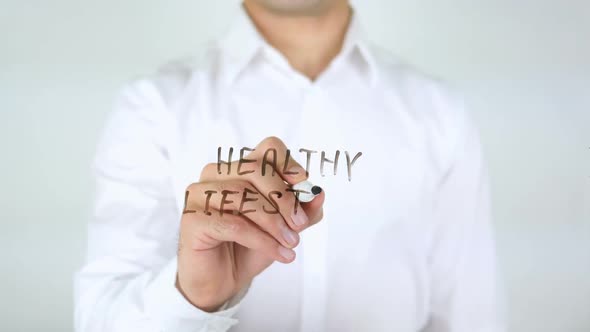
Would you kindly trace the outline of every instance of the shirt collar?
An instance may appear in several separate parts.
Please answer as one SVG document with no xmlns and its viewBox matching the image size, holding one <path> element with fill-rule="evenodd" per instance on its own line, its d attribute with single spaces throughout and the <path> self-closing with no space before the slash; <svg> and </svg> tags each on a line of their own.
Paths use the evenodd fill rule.
<svg viewBox="0 0 590 332">
<path fill-rule="evenodd" d="M 242 4 L 239 10 L 236 18 L 225 35 L 220 39 L 219 44 L 223 56 L 226 62 L 225 72 L 229 83 L 232 83 L 256 55 L 265 48 L 272 48 L 265 40 L 263 36 L 259 33 L 251 19 Z M 341 51 L 337 58 L 359 54 L 362 61 L 363 70 L 371 84 L 375 82 L 377 73 L 375 59 L 370 49 L 366 35 L 357 13 L 353 8 L 353 12 Z"/>
</svg>

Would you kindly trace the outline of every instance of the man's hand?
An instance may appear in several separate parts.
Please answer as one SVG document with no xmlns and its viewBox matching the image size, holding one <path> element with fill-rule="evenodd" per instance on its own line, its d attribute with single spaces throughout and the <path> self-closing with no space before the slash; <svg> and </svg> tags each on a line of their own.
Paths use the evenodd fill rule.
<svg viewBox="0 0 590 332">
<path fill-rule="evenodd" d="M 281 140 L 273 136 L 263 140 L 245 159 L 256 162 L 243 163 L 238 170 L 238 161 L 232 163 L 230 175 L 227 171 L 227 165 L 222 165 L 222 174 L 218 173 L 217 163 L 206 165 L 201 173 L 200 182 L 188 186 L 185 210 L 181 221 L 178 257 L 178 274 L 177 287 L 192 304 L 205 311 L 214 311 L 252 281 L 251 280 L 274 262 L 291 263 L 295 258 L 295 252 L 291 249 L 298 245 L 300 232 L 321 220 L 323 216 L 322 208 L 325 196 L 323 192 L 310 203 L 298 203 L 293 193 L 286 190 L 292 185 L 307 179 L 306 170 L 291 158 L 285 170 L 285 157 L 287 148 Z M 261 171 L 264 154 L 268 149 L 276 149 L 276 175 L 272 169 L 272 163 L 267 164 L 266 175 L 262 176 Z"/>
</svg>

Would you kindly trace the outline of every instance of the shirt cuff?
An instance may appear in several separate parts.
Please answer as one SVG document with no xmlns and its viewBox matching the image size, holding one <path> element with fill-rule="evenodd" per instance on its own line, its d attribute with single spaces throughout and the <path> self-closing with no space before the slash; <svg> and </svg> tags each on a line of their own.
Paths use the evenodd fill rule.
<svg viewBox="0 0 590 332">
<path fill-rule="evenodd" d="M 234 325 L 238 324 L 238 320 L 232 317 L 237 311 L 241 301 L 250 286 L 246 287 L 235 296 L 222 305 L 218 311 L 210 313 L 201 310 L 191 304 L 180 292 L 176 287 L 177 263 L 176 257 L 165 266 L 148 287 L 145 298 L 146 310 L 148 317 L 159 325 L 160 331 L 165 332 L 171 331 L 180 332 L 197 332 L 206 331 L 217 332 L 226 331 Z"/>
</svg>

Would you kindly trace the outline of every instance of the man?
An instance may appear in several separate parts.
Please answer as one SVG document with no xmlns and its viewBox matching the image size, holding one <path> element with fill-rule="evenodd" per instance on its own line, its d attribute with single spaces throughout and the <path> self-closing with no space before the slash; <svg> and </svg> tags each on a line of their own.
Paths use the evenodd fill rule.
<svg viewBox="0 0 590 332">
<path fill-rule="evenodd" d="M 252 331 L 373 331 L 486 332 L 503 330 L 497 315 L 496 275 L 486 174 L 477 134 L 460 101 L 442 84 L 419 73 L 369 44 L 360 30 L 357 17 L 346 0 L 245 0 L 238 21 L 225 37 L 194 59 L 165 67 L 155 75 L 132 83 L 124 90 L 106 128 L 96 155 L 97 195 L 93 219 L 89 226 L 88 262 L 76 276 L 76 328 L 80 331 Z M 325 189 L 309 202 L 300 202 L 292 186 L 308 179 Z"/>
</svg>

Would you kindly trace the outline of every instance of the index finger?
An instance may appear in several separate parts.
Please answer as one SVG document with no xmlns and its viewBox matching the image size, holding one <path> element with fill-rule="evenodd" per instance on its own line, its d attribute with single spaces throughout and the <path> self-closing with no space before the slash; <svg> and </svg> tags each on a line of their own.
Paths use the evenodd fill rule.
<svg viewBox="0 0 590 332">
<path fill-rule="evenodd" d="M 291 156 L 291 152 L 280 138 L 272 136 L 266 138 L 259 143 L 255 149 L 251 149 L 251 153 L 247 157 L 253 159 L 246 159 L 247 161 L 252 160 L 260 160 L 262 167 L 262 175 L 265 176 L 270 170 L 271 176 L 275 176 L 275 171 L 286 182 L 291 185 L 307 180 L 308 176 L 306 170 Z M 240 154 L 242 160 L 242 150 Z"/>
</svg>

